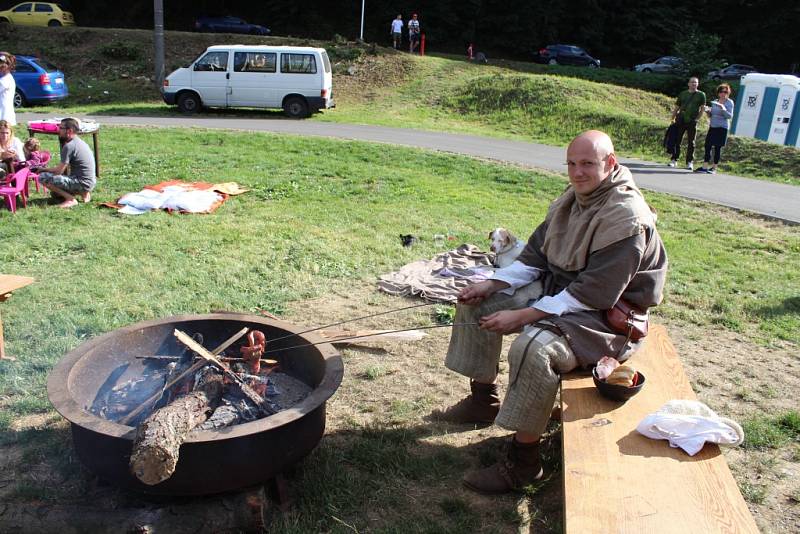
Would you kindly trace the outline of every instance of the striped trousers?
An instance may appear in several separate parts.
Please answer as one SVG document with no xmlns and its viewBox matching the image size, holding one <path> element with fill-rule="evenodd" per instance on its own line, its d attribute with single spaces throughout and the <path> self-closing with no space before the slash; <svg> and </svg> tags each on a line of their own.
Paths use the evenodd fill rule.
<svg viewBox="0 0 800 534">
<path fill-rule="evenodd" d="M 578 361 L 564 338 L 550 330 L 529 325 L 512 343 L 507 357 L 510 369 L 507 391 L 495 423 L 505 429 L 539 435 L 545 430 L 554 404 L 560 381 L 560 374 L 569 372 L 578 366 Z M 480 329 L 477 325 L 454 327 L 445 361 L 445 367 L 479 382 L 493 383 L 497 376 L 502 347 L 502 335 Z M 479 318 L 501 310 L 521 309 L 527 306 L 528 302 L 541 296 L 542 288 L 541 283 L 537 281 L 518 289 L 512 296 L 496 293 L 477 306 L 457 305 L 454 323 L 477 323 Z"/>
</svg>

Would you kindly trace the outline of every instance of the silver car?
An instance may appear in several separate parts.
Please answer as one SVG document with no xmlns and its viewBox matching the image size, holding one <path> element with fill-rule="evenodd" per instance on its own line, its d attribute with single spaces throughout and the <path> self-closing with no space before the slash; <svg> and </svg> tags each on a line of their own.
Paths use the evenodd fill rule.
<svg viewBox="0 0 800 534">
<path fill-rule="evenodd" d="M 757 70 L 754 66 L 739 64 L 732 64 L 723 68 L 708 72 L 708 78 L 715 80 L 713 81 L 728 80 L 737 80 L 747 74 L 757 72 Z"/>
<path fill-rule="evenodd" d="M 672 73 L 676 71 L 682 61 L 680 58 L 673 56 L 664 56 L 653 60 L 640 64 L 634 66 L 634 70 L 637 72 L 649 73 L 653 72 L 658 73 Z"/>
</svg>

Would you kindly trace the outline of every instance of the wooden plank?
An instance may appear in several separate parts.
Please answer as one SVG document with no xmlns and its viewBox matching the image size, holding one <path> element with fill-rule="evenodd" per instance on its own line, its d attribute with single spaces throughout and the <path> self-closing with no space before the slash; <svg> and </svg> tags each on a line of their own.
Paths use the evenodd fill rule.
<svg viewBox="0 0 800 534">
<path fill-rule="evenodd" d="M 693 458 L 680 449 L 671 448 L 667 441 L 649 439 L 636 432 L 636 427 L 641 420 L 671 399 L 696 399 L 664 326 L 654 325 L 643 347 L 629 362 L 646 376 L 646 384 L 640 393 L 625 403 L 607 400 L 597 392 L 591 376 L 574 374 L 563 377 L 561 389 L 564 475 L 565 533 L 705 533 L 759 533 L 758 529 L 718 446 L 709 443 Z"/>
<path fill-rule="evenodd" d="M 0 303 L 8 299 L 13 291 L 24 287 L 33 283 L 36 279 L 24 276 L 0 274 Z M 4 359 L 9 360 L 16 360 L 13 357 L 6 355 L 5 350 L 2 317 L 0 315 L 0 360 Z"/>
<path fill-rule="evenodd" d="M 0 274 L 0 295 L 4 295 L 31 284 L 36 280 L 29 277 L 14 275 Z"/>
</svg>

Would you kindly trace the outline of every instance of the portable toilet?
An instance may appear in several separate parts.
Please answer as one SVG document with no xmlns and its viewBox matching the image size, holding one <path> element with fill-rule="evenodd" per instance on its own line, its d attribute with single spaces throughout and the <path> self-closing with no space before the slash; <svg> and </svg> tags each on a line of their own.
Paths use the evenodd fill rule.
<svg viewBox="0 0 800 534">
<path fill-rule="evenodd" d="M 779 88 L 778 92 L 770 129 L 767 140 L 769 142 L 779 144 L 788 144 L 788 136 L 791 125 L 792 117 L 793 113 L 796 108 L 796 103 L 800 89 L 800 78 L 793 76 L 783 75 L 779 81 Z"/>
<path fill-rule="evenodd" d="M 766 141 L 781 144 L 788 143 L 791 124 L 800 85 L 800 78 L 787 75 L 752 73 L 742 77 L 733 119 L 732 134 L 743 137 L 752 137 Z"/>
</svg>

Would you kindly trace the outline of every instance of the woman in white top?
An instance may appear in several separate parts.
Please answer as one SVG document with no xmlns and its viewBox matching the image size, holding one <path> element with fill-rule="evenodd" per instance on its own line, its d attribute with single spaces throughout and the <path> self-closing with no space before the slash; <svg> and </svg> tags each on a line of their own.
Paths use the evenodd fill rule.
<svg viewBox="0 0 800 534">
<path fill-rule="evenodd" d="M 16 125 L 16 118 L 14 106 L 14 97 L 16 90 L 16 83 L 11 73 L 15 70 L 16 62 L 15 56 L 6 52 L 0 52 L 0 120 L 6 120 L 11 126 Z"/>
<path fill-rule="evenodd" d="M 13 172 L 13 163 L 25 160 L 24 150 L 24 146 L 20 139 L 13 135 L 13 127 L 5 120 L 0 120 L 0 160 L 3 162 L 0 166 L 0 175 Z"/>
</svg>

